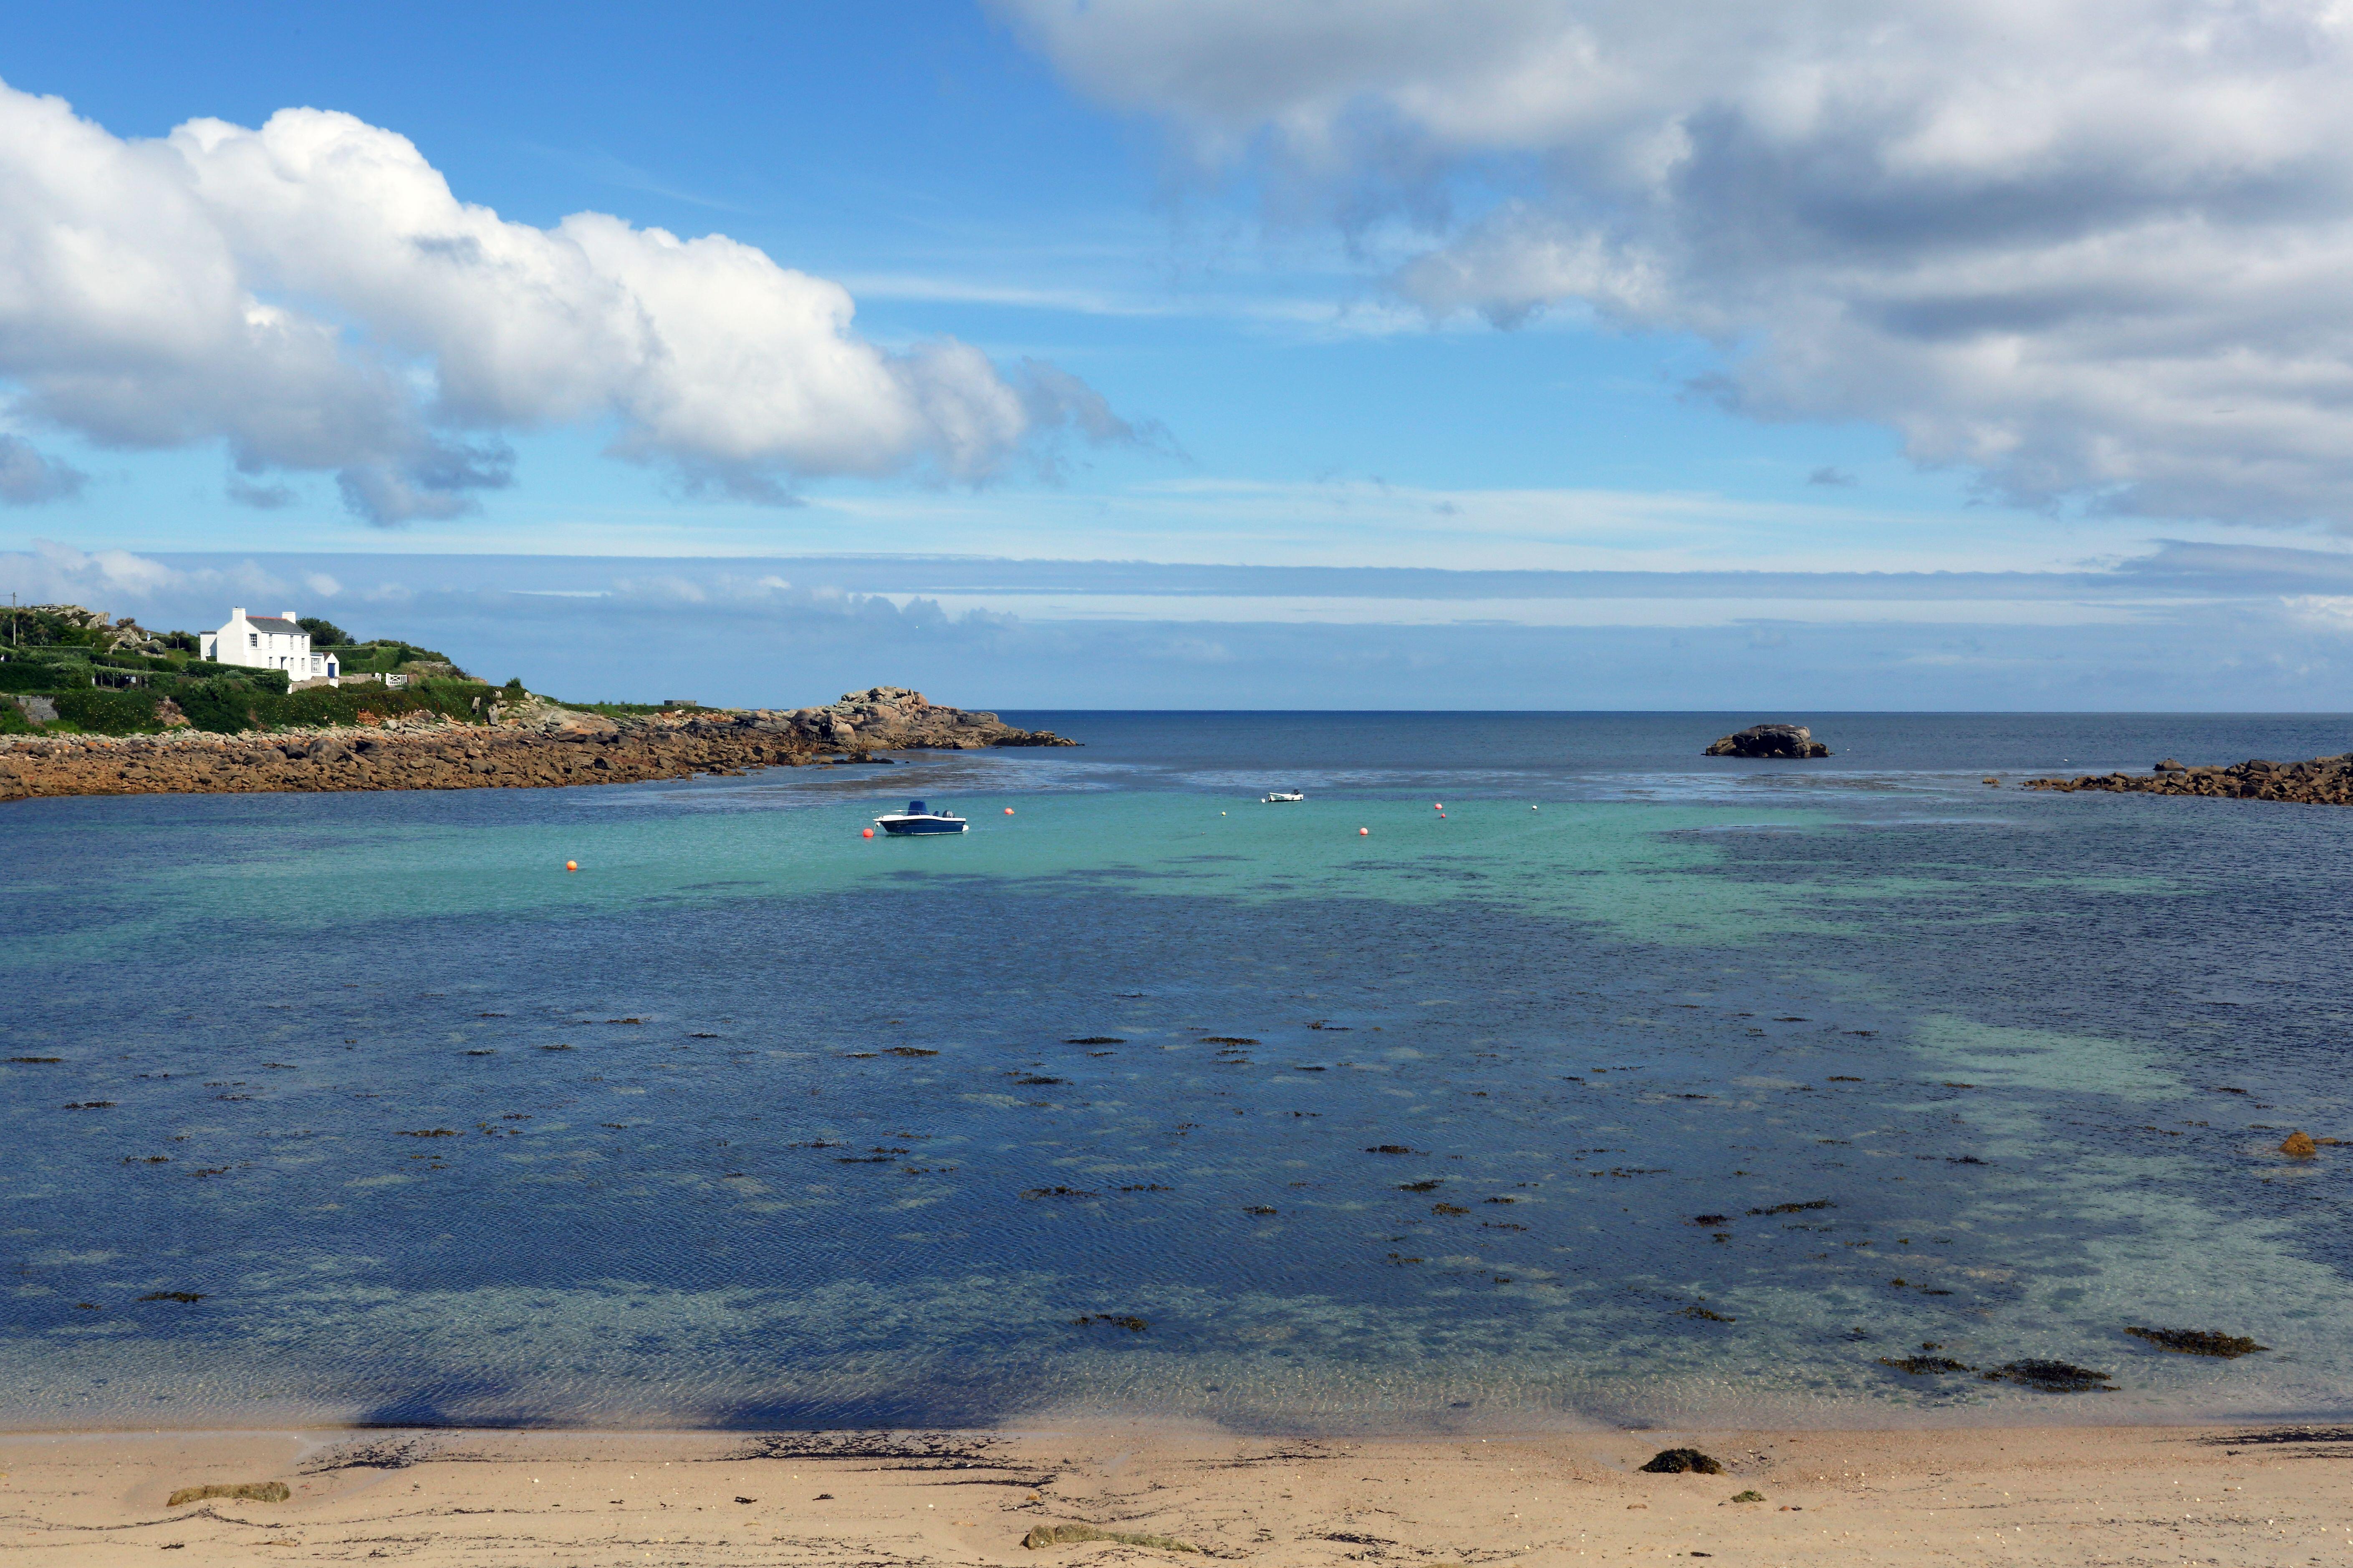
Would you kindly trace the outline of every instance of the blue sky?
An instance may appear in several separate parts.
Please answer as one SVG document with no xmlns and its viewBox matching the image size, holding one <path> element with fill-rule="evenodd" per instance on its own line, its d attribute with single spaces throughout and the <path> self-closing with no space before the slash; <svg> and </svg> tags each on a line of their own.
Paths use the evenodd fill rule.
<svg viewBox="0 0 2353 1568">
<path fill-rule="evenodd" d="M 2349 432 L 2332 427 L 2340 320 L 2267 326 L 2246 268 L 2295 223 L 2317 244 L 2342 225 L 2337 185 L 2263 230 L 2168 249 L 2157 280 L 2058 273 L 2185 204 L 2241 214 L 2244 192 L 2170 188 L 2067 125 L 2114 115 L 2057 75 L 2001 110 L 2052 128 L 2041 146 L 1991 145 L 1964 40 L 1935 40 L 1870 103 L 1780 107 L 1847 44 L 1834 25 L 1739 61 L 1660 56 L 1637 7 L 1482 0 L 1456 7 L 1007 3 L 858 7 L 77 7 L 16 19 L 0 47 L 0 195 L 23 263 L 0 282 L 0 586 L 174 624 L 216 624 L 234 592 L 424 642 L 555 689 L 792 703 L 883 679 L 998 706 L 2343 708 L 2353 602 L 2342 575 Z M 553 297 L 565 323 L 627 299 L 658 342 L 554 327 L 469 370 L 471 345 Z M 1567 68 L 1523 79 L 1567 30 L 1628 62 L 1607 124 Z M 2008 159 L 2053 175 L 2052 218 L 1925 225 L 1920 214 L 2040 199 Z M 2141 50 L 2149 91 L 2231 83 L 2218 66 Z M 652 659 L 602 661 L 599 636 L 657 621 L 677 629 Z M 649 229 L 737 242 L 679 278 Z M 2052 51 L 2096 51 L 2114 26 L 2071 4 Z M 1778 159 L 1710 176 L 1711 151 L 1772 137 Z M 2189 153 L 2224 162 L 2237 132 L 2189 113 Z M 487 277 L 417 273 L 427 242 Z M 855 324 L 797 325 L 846 290 Z M 415 197 L 438 175 L 474 226 Z M 1669 174 L 1624 174 L 1672 132 Z M 1894 184 L 1936 158 L 1935 203 Z M 583 212 L 628 226 L 575 243 Z M 276 312 L 316 338 L 289 350 Z"/>
</svg>

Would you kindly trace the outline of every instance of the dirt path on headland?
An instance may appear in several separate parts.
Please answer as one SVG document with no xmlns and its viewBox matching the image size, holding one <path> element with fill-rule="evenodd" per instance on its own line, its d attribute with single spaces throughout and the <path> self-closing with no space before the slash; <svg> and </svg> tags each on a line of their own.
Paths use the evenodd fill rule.
<svg viewBox="0 0 2353 1568">
<path fill-rule="evenodd" d="M 135 736 L 52 735 L 0 738 L 0 801 L 52 795 L 533 787 L 631 782 L 781 765 L 891 750 L 1069 745 L 1060 736 L 1006 725 L 994 715 L 931 704 L 920 693 L 879 687 L 823 708 L 786 710 L 684 710 L 617 719 L 534 702 L 520 716 L 488 724 L 459 723 L 427 714 L 354 728 L 223 735 L 188 731 Z"/>
<path fill-rule="evenodd" d="M 1201 1554 L 1273 1564 L 1560 1564 L 1709 1557 L 1725 1568 L 1773 1564 L 2338 1564 L 2353 1558 L 2353 1431 L 2076 1427 L 1873 1432 L 1641 1432 L 1361 1441 L 1250 1437 L 1122 1424 L 1002 1434 L 624 1435 L 462 1432 L 195 1435 L 17 1435 L 0 1441 L 0 1563 L 47 1565 L 325 1563 L 382 1559 L 421 1565 L 915 1564 L 1181 1563 Z M 1662 1447 L 1689 1445 L 1722 1460 L 1724 1474 L 1645 1474 L 1638 1468 Z M 206 1486 L 260 1491 L 258 1497 L 170 1498 Z"/>
</svg>

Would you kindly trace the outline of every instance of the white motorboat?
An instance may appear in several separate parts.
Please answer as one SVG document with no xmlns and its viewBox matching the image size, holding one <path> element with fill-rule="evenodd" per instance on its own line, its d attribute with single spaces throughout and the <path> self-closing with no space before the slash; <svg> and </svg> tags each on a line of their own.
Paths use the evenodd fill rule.
<svg viewBox="0 0 2353 1568">
<path fill-rule="evenodd" d="M 888 835 L 903 836 L 964 833 L 968 826 L 966 819 L 944 811 L 930 811 L 923 801 L 911 801 L 906 812 L 885 815 L 873 820 Z"/>
<path fill-rule="evenodd" d="M 1278 790 L 1270 793 L 1262 798 L 1261 804 L 1294 803 L 1303 802 L 1305 798 L 1303 793 L 1297 791 L 1285 791 Z"/>
</svg>

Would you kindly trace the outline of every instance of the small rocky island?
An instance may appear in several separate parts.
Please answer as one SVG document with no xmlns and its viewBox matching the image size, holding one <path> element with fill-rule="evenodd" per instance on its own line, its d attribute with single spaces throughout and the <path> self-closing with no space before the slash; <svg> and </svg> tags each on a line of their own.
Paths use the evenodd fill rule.
<svg viewBox="0 0 2353 1568">
<path fill-rule="evenodd" d="M 2170 758 L 2160 762 L 2146 775 L 2122 773 L 2036 778 L 2022 782 L 2021 788 L 2070 793 L 2085 790 L 2263 800 L 2300 804 L 2353 805 L 2353 752 L 2284 764 L 2258 759 L 2226 766 L 2187 766 Z"/>
<path fill-rule="evenodd" d="M 1759 724 L 1716 741 L 1705 749 L 1704 755 L 1751 758 L 1804 760 L 1825 758 L 1831 754 L 1825 745 L 1814 740 L 1808 726 L 1777 722 Z"/>
</svg>

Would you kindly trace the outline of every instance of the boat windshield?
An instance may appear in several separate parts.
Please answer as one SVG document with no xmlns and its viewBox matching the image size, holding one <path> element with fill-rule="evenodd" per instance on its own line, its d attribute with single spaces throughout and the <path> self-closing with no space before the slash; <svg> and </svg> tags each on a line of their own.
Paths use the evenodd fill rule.
<svg viewBox="0 0 2353 1568">
<path fill-rule="evenodd" d="M 923 801 L 918 800 L 910 801 L 906 815 L 913 816 L 921 816 L 927 815 L 926 805 Z"/>
</svg>

